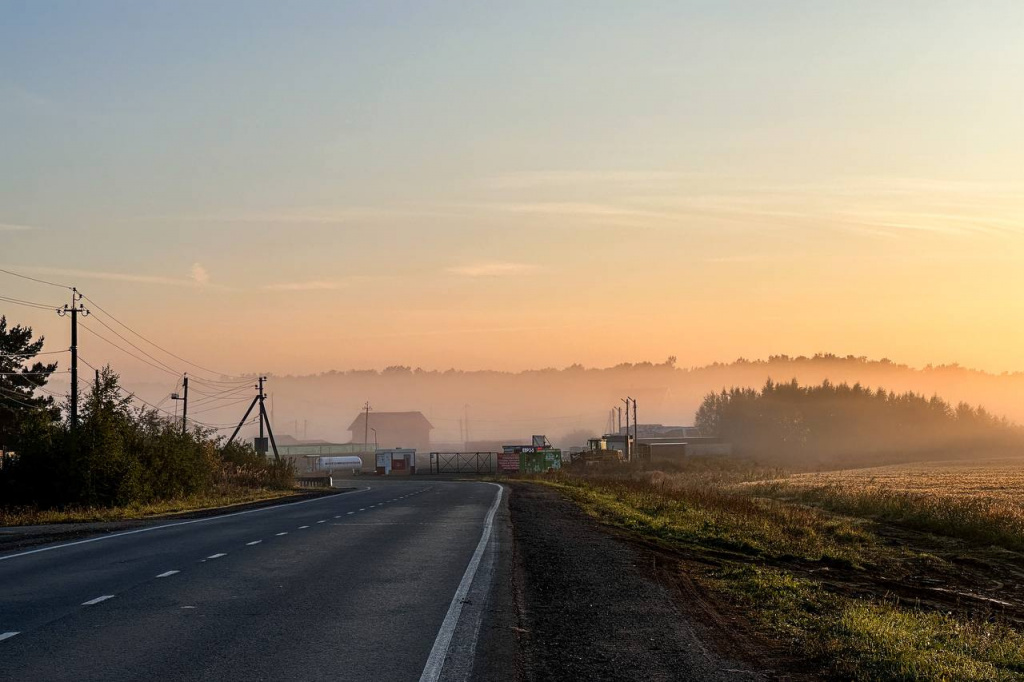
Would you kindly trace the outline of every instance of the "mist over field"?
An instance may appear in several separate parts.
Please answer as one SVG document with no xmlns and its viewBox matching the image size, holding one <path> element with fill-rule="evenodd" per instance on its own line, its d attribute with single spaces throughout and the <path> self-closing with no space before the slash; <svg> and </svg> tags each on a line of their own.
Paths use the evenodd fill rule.
<svg viewBox="0 0 1024 682">
<path fill-rule="evenodd" d="M 914 392 L 929 397 L 937 395 L 954 407 L 961 401 L 1015 421 L 1024 421 L 1024 407 L 1018 398 L 1024 388 L 1024 372 L 999 375 L 953 366 L 915 368 L 885 360 L 823 355 L 812 357 L 775 356 L 765 360 L 744 360 L 692 368 L 680 367 L 677 361 L 625 363 L 609 368 L 586 368 L 578 365 L 520 372 L 472 371 L 431 371 L 394 365 L 383 370 L 336 370 L 314 375 L 270 376 L 266 388 L 272 399 L 275 433 L 347 443 L 352 435 L 347 429 L 367 400 L 375 411 L 422 411 L 434 425 L 433 443 L 459 445 L 464 441 L 520 440 L 536 433 L 548 435 L 557 445 L 566 434 L 582 430 L 597 434 L 607 430 L 610 410 L 627 394 L 638 401 L 640 422 L 692 426 L 695 413 L 706 394 L 734 387 L 760 389 L 769 378 L 780 383 L 796 378 L 801 384 L 848 383 L 897 393 Z M 195 416 L 213 425 L 237 421 L 246 407 L 245 403 Z M 159 399 L 157 386 L 146 399 Z M 468 415 L 468 439 L 464 430 Z M 362 441 L 362 433 L 351 439 Z"/>
</svg>

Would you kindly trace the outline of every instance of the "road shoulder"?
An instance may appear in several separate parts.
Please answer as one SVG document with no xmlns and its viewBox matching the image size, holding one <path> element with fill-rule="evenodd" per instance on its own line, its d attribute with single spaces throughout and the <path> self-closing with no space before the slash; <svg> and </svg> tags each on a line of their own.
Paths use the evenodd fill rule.
<svg viewBox="0 0 1024 682">
<path fill-rule="evenodd" d="M 0 526 L 0 552 L 17 551 L 49 543 L 75 541 L 99 535 L 121 532 L 163 523 L 204 518 L 274 506 L 291 504 L 319 497 L 350 492 L 356 488 L 343 488 L 327 490 L 308 490 L 283 498 L 273 498 L 243 503 L 168 514 L 149 516 L 143 519 L 73 523 L 57 523 L 26 526 Z"/>
<path fill-rule="evenodd" d="M 700 603 L 693 603 L 695 593 L 685 593 L 670 567 L 679 565 L 605 529 L 555 490 L 536 485 L 513 483 L 508 486 L 508 546 L 501 549 L 485 628 L 481 632 L 474 679 L 490 680 L 586 679 L 591 680 L 742 680 L 767 679 L 753 665 L 735 660 L 743 648 L 736 638 L 720 636 L 731 624 Z"/>
</svg>

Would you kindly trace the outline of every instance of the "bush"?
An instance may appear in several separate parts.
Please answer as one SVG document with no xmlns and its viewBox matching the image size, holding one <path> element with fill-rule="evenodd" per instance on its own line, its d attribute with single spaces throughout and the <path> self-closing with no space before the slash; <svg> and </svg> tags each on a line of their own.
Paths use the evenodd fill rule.
<svg viewBox="0 0 1024 682">
<path fill-rule="evenodd" d="M 247 444 L 222 445 L 212 432 L 199 428 L 183 431 L 180 424 L 153 410 L 135 410 L 118 385 L 118 376 L 108 368 L 101 372 L 98 383 L 84 401 L 80 422 L 74 434 L 67 422 L 57 422 L 41 411 L 22 421 L 16 440 L 15 456 L 6 458 L 0 467 L 0 506 L 9 507 L 24 506 L 45 509 L 76 507 L 107 507 L 146 504 L 238 488 L 288 489 L 293 484 L 294 469 L 289 461 L 267 460 Z"/>
</svg>

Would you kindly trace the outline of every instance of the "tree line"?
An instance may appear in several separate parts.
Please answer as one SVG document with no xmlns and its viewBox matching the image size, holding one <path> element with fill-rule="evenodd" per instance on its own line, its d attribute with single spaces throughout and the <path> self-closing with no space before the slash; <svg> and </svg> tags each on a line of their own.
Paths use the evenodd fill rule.
<svg viewBox="0 0 1024 682">
<path fill-rule="evenodd" d="M 269 460 L 247 444 L 226 444 L 214 432 L 198 426 L 182 429 L 182 424 L 153 409 L 135 407 L 109 366 L 99 372 L 98 379 L 81 397 L 77 427 L 66 417 L 68 404 L 58 405 L 52 396 L 41 393 L 58 363 L 46 364 L 32 360 L 42 348 L 43 338 L 33 340 L 31 327 L 8 327 L 6 317 L 0 317 L 0 507 L 62 508 L 77 506 L 99 507 L 141 504 L 205 494 L 225 493 L 238 488 L 284 488 L 292 486 L 294 471 L 289 461 Z"/>
<path fill-rule="evenodd" d="M 854 384 L 823 382 L 819 385 L 801 386 L 795 379 L 785 384 L 768 380 L 762 389 L 736 388 L 706 395 L 696 414 L 695 423 L 702 433 L 729 441 L 739 455 L 800 467 L 859 466 L 935 458 L 955 458 L 978 454 L 1024 450 L 1024 430 L 1003 417 L 995 417 L 983 408 L 961 403 L 954 406 L 935 396 L 929 398 L 913 392 L 897 393 Z"/>
</svg>

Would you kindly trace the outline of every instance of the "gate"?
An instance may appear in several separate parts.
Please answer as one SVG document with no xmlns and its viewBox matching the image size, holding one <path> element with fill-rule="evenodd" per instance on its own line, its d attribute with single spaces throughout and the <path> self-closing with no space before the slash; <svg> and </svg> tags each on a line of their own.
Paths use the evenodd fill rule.
<svg viewBox="0 0 1024 682">
<path fill-rule="evenodd" d="M 491 452 L 431 452 L 429 462 L 429 473 L 434 474 L 491 474 L 495 473 L 497 453 Z"/>
</svg>

